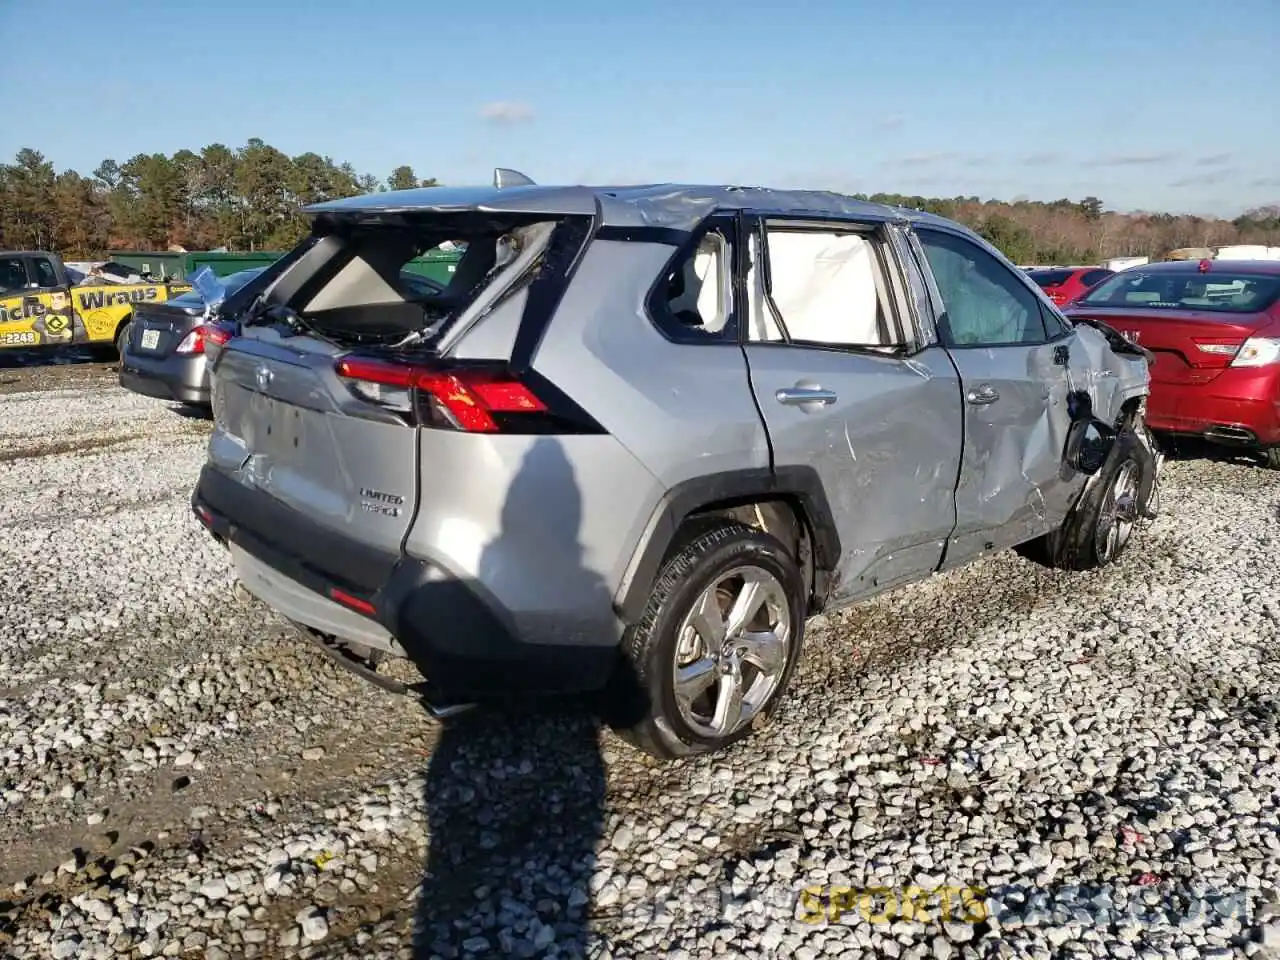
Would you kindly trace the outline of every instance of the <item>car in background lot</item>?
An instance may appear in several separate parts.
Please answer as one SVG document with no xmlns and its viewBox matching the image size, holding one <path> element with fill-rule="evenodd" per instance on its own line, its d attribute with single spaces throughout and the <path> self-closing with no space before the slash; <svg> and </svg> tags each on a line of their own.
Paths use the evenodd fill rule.
<svg viewBox="0 0 1280 960">
<path fill-rule="evenodd" d="M 28 250 L 24 251 L 0 251 L 0 349 L 58 348 L 75 345 L 87 345 L 113 352 L 122 351 L 129 322 L 138 307 L 166 302 L 191 289 L 188 284 L 152 281 L 135 276 L 110 275 L 101 271 L 87 275 L 68 270 L 59 256 L 48 251 Z"/>
<path fill-rule="evenodd" d="M 123 338 L 119 379 L 122 386 L 135 393 L 198 407 L 207 407 L 211 399 L 206 359 L 206 348 L 210 339 L 222 336 L 215 324 L 217 314 L 209 314 L 200 293 L 194 289 L 165 302 L 142 305 L 135 308 L 132 323 Z M 221 280 L 229 297 L 265 271 L 266 267 L 256 267 L 229 275 Z"/>
<path fill-rule="evenodd" d="M 771 717 L 800 654 L 806 618 L 1011 547 L 1047 566 L 1087 570 L 1112 563 L 1153 506 L 1160 463 L 1142 423 L 1148 356 L 1107 329 L 1068 323 L 1025 276 L 976 234 L 949 220 L 836 195 L 733 187 L 507 187 L 501 170 L 493 187 L 393 191 L 312 206 L 312 234 L 285 259 L 290 265 L 237 315 L 236 335 L 218 349 L 212 379 L 215 424 L 191 509 L 229 552 L 242 587 L 333 649 L 410 657 L 427 681 L 413 689 L 436 711 L 519 695 L 603 691 L 616 727 L 641 748 L 665 759 L 718 749 L 745 737 Z M 405 261 L 447 237 L 466 246 L 445 291 L 421 297 L 396 280 Z"/>
<path fill-rule="evenodd" d="M 1074 302 L 1066 311 L 1068 318 L 1101 321 L 1155 355 L 1146 419 L 1151 430 L 1198 436 L 1216 443 L 1259 450 L 1269 468 L 1280 469 L 1280 261 L 1167 261 L 1129 269 L 1107 280 Z"/>
<path fill-rule="evenodd" d="M 1082 295 L 1093 286 L 1114 275 L 1114 271 L 1099 267 L 1069 267 L 1065 268 L 1033 268 L 1027 271 L 1027 275 L 1037 284 L 1056 305 L 1063 306 Z"/>
<path fill-rule="evenodd" d="M 211 395 L 208 369 L 209 351 L 225 341 L 228 332 L 222 324 L 240 301 L 234 296 L 269 267 L 256 267 L 228 275 L 220 280 L 226 299 L 214 312 L 207 311 L 199 290 L 194 290 L 165 303 L 138 308 L 125 340 L 119 377 L 121 385 L 135 393 L 208 409 Z M 401 272 L 400 283 L 416 297 L 438 296 L 444 286 L 432 279 L 407 270 Z"/>
</svg>

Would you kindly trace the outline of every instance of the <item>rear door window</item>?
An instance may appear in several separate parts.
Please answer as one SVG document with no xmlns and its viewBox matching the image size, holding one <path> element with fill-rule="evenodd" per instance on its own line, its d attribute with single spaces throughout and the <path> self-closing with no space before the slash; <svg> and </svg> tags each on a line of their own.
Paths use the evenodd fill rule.
<svg viewBox="0 0 1280 960">
<path fill-rule="evenodd" d="M 31 262 L 34 269 L 36 281 L 40 288 L 52 288 L 59 285 L 58 277 L 51 262 L 48 258 L 33 258 Z"/>
<path fill-rule="evenodd" d="M 846 348 L 883 349 L 903 346 L 908 340 L 897 317 L 887 273 L 888 255 L 883 237 L 874 228 L 836 228 L 785 221 L 769 221 L 752 241 L 763 248 L 765 273 L 759 276 L 755 263 L 761 258 L 754 249 L 748 284 L 753 296 L 748 339 L 759 342 L 778 342 Z"/>
</svg>

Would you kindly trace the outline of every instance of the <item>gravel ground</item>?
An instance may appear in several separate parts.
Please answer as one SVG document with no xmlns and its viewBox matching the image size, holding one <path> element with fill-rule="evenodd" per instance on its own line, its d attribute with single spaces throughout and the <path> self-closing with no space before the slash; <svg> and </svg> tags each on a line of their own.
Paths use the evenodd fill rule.
<svg viewBox="0 0 1280 960">
<path fill-rule="evenodd" d="M 209 425 L 118 389 L 108 365 L 0 370 L 0 563 L 0 955 L 16 957 L 202 956 L 212 958 L 462 956 L 725 957 L 1280 957 L 1280 477 L 1246 463 L 1182 458 L 1169 463 L 1164 514 L 1105 575 L 1052 574 L 1006 554 L 811 623 L 807 656 L 777 723 L 749 744 L 714 758 L 661 766 L 629 750 L 573 704 L 468 715 L 441 727 L 410 701 L 383 693 L 338 668 L 260 605 L 236 598 L 226 559 L 190 516 L 188 498 Z"/>
</svg>

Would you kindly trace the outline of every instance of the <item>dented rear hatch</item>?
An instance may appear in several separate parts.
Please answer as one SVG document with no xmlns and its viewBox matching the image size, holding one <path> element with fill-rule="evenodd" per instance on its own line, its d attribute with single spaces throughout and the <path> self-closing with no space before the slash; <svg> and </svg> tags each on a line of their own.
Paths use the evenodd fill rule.
<svg viewBox="0 0 1280 960">
<path fill-rule="evenodd" d="M 296 263 L 273 280 L 240 314 L 236 334 L 214 354 L 211 381 L 215 427 L 209 448 L 209 466 L 241 486 L 269 496 L 301 518 L 384 555 L 399 553 L 417 507 L 421 435 L 425 426 L 472 430 L 433 397 L 424 385 L 437 376 L 444 392 L 481 391 L 461 398 L 477 405 L 521 402 L 520 392 L 505 379 L 501 367 L 509 358 L 509 341 L 479 358 L 487 370 L 469 389 L 449 373 L 450 355 L 470 329 L 505 306 L 517 308 L 542 264 L 559 220 L 524 214 L 508 216 L 472 213 L 415 218 L 372 216 L 326 218 L 295 256 Z M 444 284 L 413 272 L 411 264 L 445 242 L 464 252 Z M 316 547 L 295 536 L 288 550 L 324 566 L 324 558 L 308 556 Z M 271 530 L 258 530 L 259 539 L 281 541 Z M 585 240 L 585 226 L 574 235 Z"/>
<path fill-rule="evenodd" d="M 336 371 L 335 361 L 342 349 L 307 336 L 281 337 L 277 332 L 250 328 L 223 348 L 218 359 L 212 397 L 215 428 L 209 447 L 209 461 L 224 473 L 320 523 L 363 544 L 386 551 L 397 551 L 411 518 L 416 480 L 416 431 L 403 417 L 353 395 Z"/>
</svg>

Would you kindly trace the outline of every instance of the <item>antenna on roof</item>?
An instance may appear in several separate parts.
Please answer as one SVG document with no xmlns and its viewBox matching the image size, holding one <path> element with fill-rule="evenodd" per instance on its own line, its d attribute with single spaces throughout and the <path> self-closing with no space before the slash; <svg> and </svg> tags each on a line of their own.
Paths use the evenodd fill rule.
<svg viewBox="0 0 1280 960">
<path fill-rule="evenodd" d="M 535 185 L 533 180 L 527 176 L 515 170 L 500 167 L 495 169 L 493 182 L 495 188 L 500 189 L 515 186 Z"/>
</svg>

